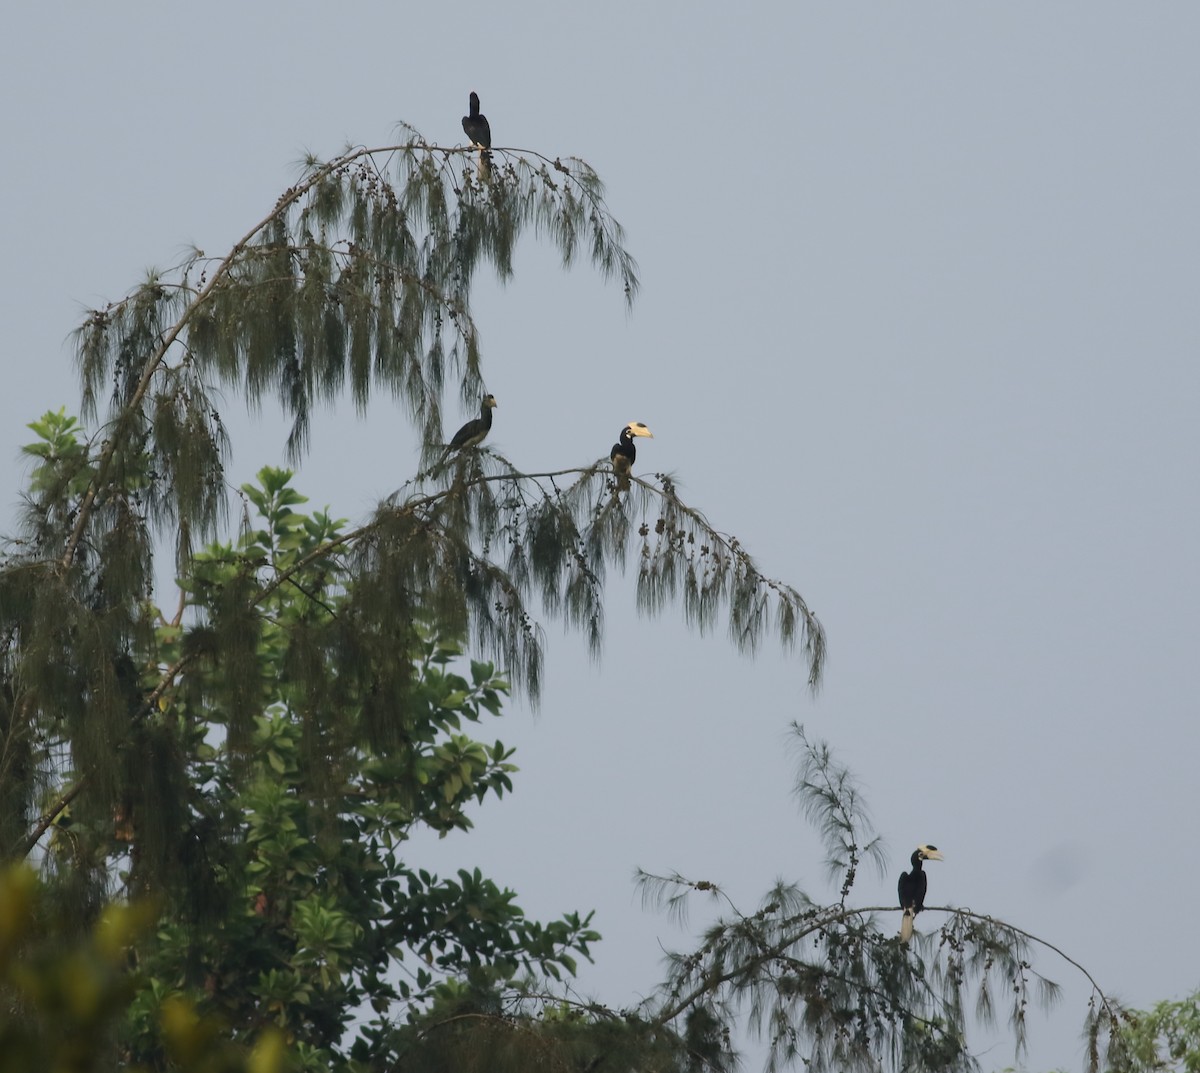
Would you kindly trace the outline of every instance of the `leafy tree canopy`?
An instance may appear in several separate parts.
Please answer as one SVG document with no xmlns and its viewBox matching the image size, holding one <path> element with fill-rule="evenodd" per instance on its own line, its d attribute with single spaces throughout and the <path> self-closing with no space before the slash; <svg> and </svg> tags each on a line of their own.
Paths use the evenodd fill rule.
<svg viewBox="0 0 1200 1073">
<path fill-rule="evenodd" d="M 256 513 L 236 543 L 214 544 L 192 555 L 174 618 L 156 617 L 151 661 L 138 666 L 127 652 L 121 674 L 134 709 L 109 757 L 80 757 L 75 768 L 59 767 L 41 823 L 44 866 L 70 887 L 90 875 L 95 898 L 122 893 L 160 910 L 156 929 L 127 943 L 138 981 L 122 1037 L 128 1056 L 157 1069 L 169 1065 L 171 1009 L 198 1008 L 249 1042 L 270 1026 L 293 1046 L 303 1068 L 327 1069 L 382 1035 L 398 1011 L 419 1007 L 457 979 L 479 989 L 501 985 L 522 971 L 553 979 L 572 973 L 598 935 L 578 912 L 546 925 L 526 919 L 513 894 L 472 868 L 442 879 L 408 862 L 405 843 L 414 829 L 468 830 L 472 806 L 512 790 L 511 749 L 469 736 L 465 730 L 499 714 L 509 686 L 490 663 L 463 659 L 461 644 L 437 635 L 417 618 L 395 621 L 387 634 L 362 628 L 355 605 L 355 587 L 345 562 L 317 551 L 336 543 L 345 523 L 324 513 L 307 514 L 288 472 L 267 468 L 243 492 Z M 37 424 L 45 437 L 32 453 L 70 455 L 75 423 L 51 413 Z M 47 769 L 76 755 L 60 736 L 29 751 L 33 767 Z M 111 779 L 116 805 L 103 808 L 104 797 L 73 791 Z M 236 619 L 248 591 L 256 592 L 253 617 Z"/>
<path fill-rule="evenodd" d="M 740 909 L 713 881 L 640 872 L 639 881 L 646 903 L 683 918 L 697 896 L 721 908 L 691 949 L 670 953 L 667 979 L 634 1009 L 613 1009 L 532 980 L 515 979 L 488 991 L 462 989 L 441 993 L 433 1005 L 389 1033 L 386 1050 L 407 1070 L 487 1069 L 499 1073 L 540 1065 L 562 1070 L 732 1071 L 740 1066 L 736 1043 L 740 1026 L 768 1045 L 768 1070 L 802 1066 L 813 1071 L 977 1071 L 981 1066 L 969 1042 L 978 1028 L 1006 1024 L 1016 1041 L 1018 1057 L 1025 1057 L 1031 1005 L 1048 1009 L 1058 1001 L 1059 989 L 1035 964 L 1038 954 L 1060 959 L 1092 984 L 1084 1025 L 1088 1070 L 1167 1068 L 1143 1063 L 1129 1043 L 1135 1037 L 1157 1047 L 1160 1034 L 1173 1042 L 1176 1058 L 1187 1020 L 1142 1021 L 1099 988 L 1086 971 L 1052 944 L 1002 920 L 967 909 L 929 905 L 919 919 L 923 926 L 909 945 L 899 940 L 897 906 L 863 906 L 850 901 L 862 865 L 882 866 L 884 851 L 855 780 L 824 742 L 812 741 L 799 726 L 793 728 L 797 759 L 796 799 L 824 838 L 828 861 L 840 889 L 837 901 L 820 902 L 795 883 L 778 882 L 751 911 Z"/>
<path fill-rule="evenodd" d="M 740 1017 L 769 1041 L 772 1066 L 801 1060 L 816 1071 L 974 1069 L 966 1041 L 971 1018 L 1005 1016 L 1023 1044 L 1027 1003 L 1055 996 L 1030 956 L 1044 941 L 989 916 L 942 906 L 939 928 L 906 947 L 893 934 L 894 909 L 850 903 L 859 868 L 883 856 L 851 774 L 797 727 L 799 802 L 824 838 L 841 897 L 830 905 L 782 882 L 750 913 L 730 904 L 693 950 L 672 956 L 667 981 L 637 1010 L 611 1010 L 556 988 L 597 940 L 589 915 L 572 912 L 546 924 L 527 920 L 511 893 L 471 868 L 438 878 L 405 856 L 411 831 L 469 829 L 470 809 L 511 789 L 511 750 L 472 735 L 515 684 L 536 700 L 542 671 L 538 613 L 580 628 L 595 651 L 601 643 L 606 572 L 635 563 L 639 609 L 653 614 L 675 605 L 703 631 L 723 621 L 736 645 L 753 651 L 769 629 L 803 650 L 809 685 L 820 681 L 825 634 L 797 590 L 762 573 L 738 540 L 712 526 L 661 473 L 618 491 L 606 460 L 525 474 L 484 446 L 443 461 L 442 398 L 452 388 L 473 407 L 483 390 L 482 352 L 469 295 L 481 266 L 508 277 L 517 240 L 530 229 L 570 263 L 585 255 L 633 301 L 638 275 L 594 173 L 583 162 L 495 150 L 488 170 L 462 150 L 430 146 L 412 131 L 404 144 L 308 161 L 299 180 L 222 256 L 194 253 L 86 318 L 75 336 L 89 433 L 64 409 L 35 421 L 31 477 L 18 532 L 0 563 L 0 843 L 9 859 L 39 864 L 46 888 L 27 897 L 28 872 L 5 873 L 9 902 L 0 914 L 0 1026 L 14 1053 L 40 1057 L 90 1037 L 101 1055 L 150 1068 L 274 1070 L 284 1059 L 303 1069 L 425 1069 L 732 1070 Z M 355 523 L 304 510 L 287 471 L 265 469 L 243 490 L 241 528 L 226 532 L 228 435 L 214 401 L 221 392 L 280 405 L 291 420 L 289 450 L 303 456 L 315 403 L 348 393 L 361 411 L 380 387 L 404 404 L 426 444 L 417 469 L 372 515 Z M 1097 986 L 1088 1022 L 1092 1069 L 1122 1051 L 1121 1011 Z M 725 899 L 716 883 L 642 873 L 647 900 L 679 912 L 695 894 Z M 156 552 L 170 547 L 181 600 L 167 612 L 155 595 Z M 47 1017 L 71 1008 L 59 1040 L 50 1038 Z"/>
<path fill-rule="evenodd" d="M 416 474 L 370 517 L 351 528 L 314 515 L 304 532 L 263 530 L 241 558 L 194 554 L 209 541 L 229 540 L 220 528 L 229 500 L 223 476 L 228 437 L 213 398 L 233 389 L 254 405 L 273 397 L 292 418 L 291 449 L 303 452 L 313 404 L 348 390 L 361 409 L 377 386 L 402 399 L 424 433 L 428 463 L 440 454 L 442 392 L 452 378 L 464 397 L 476 398 L 481 384 L 479 337 L 470 310 L 470 286 L 485 263 L 506 278 L 520 234 L 531 229 L 571 263 L 582 253 L 634 297 L 638 275 L 594 173 L 582 162 L 508 153 L 483 181 L 463 151 L 430 146 L 412 131 L 408 143 L 380 149 L 355 148 L 326 163 L 310 159 L 301 177 L 227 253 L 213 259 L 198 251 L 87 317 L 76 334 L 85 418 L 103 420 L 91 439 L 63 410 L 35 422 L 34 467 L 18 534 L 0 566 L 0 641 L 6 688 L 0 696 L 0 731 L 5 737 L 0 837 L 17 858 L 28 854 L 64 807 L 96 819 L 142 803 L 140 866 L 146 873 L 175 835 L 188 782 L 176 745 L 146 729 L 186 699 L 206 731 L 217 726 L 234 752 L 251 748 L 265 701 L 260 645 L 273 645 L 289 676 L 289 702 L 334 713 L 320 732 L 341 749 L 360 731 L 373 748 L 400 744 L 413 661 L 402 657 L 415 627 L 467 644 L 537 699 L 541 672 L 540 631 L 529 604 L 584 630 L 593 648 L 601 644 L 605 572 L 636 559 L 639 607 L 653 614 L 675 601 L 690 621 L 708 630 L 722 613 L 736 644 L 753 650 L 772 621 L 785 643 L 801 642 L 813 686 L 824 661 L 824 633 L 796 589 L 763 575 L 742 546 L 680 500 L 670 479 L 636 479 L 633 495 L 616 496 L 606 464 L 522 474 L 493 452 L 478 448 Z M 164 634 L 154 595 L 156 550 L 172 547 L 185 603 Z M 273 605 L 277 592 L 331 580 L 338 597 L 285 611 Z"/>
</svg>

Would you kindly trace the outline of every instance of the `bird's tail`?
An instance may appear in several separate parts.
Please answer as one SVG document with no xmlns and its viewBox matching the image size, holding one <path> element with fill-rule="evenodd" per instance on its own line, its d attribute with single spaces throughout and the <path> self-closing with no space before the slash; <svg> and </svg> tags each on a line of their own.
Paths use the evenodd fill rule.
<svg viewBox="0 0 1200 1073">
<path fill-rule="evenodd" d="M 492 157 L 490 152 L 486 149 L 481 148 L 479 152 L 478 174 L 481 182 L 486 182 L 490 180 L 492 168 Z"/>
<path fill-rule="evenodd" d="M 911 907 L 904 909 L 903 914 L 900 931 L 900 942 L 905 945 L 910 941 L 914 930 L 914 919 L 915 915 Z"/>
<path fill-rule="evenodd" d="M 627 472 L 619 470 L 617 470 L 615 476 L 617 491 L 629 491 L 631 487 L 631 483 Z"/>
<path fill-rule="evenodd" d="M 441 474 L 463 457 L 463 452 L 457 450 L 451 445 L 446 445 L 437 459 L 430 466 L 427 472 L 434 477 Z"/>
</svg>

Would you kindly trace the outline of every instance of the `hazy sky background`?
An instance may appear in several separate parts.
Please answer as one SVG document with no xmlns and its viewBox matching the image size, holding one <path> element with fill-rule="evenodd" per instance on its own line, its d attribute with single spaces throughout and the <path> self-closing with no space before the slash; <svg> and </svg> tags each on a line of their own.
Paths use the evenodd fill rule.
<svg viewBox="0 0 1200 1073">
<path fill-rule="evenodd" d="M 725 638 L 692 635 L 675 614 L 638 621 L 629 584 L 612 586 L 604 660 L 591 665 L 583 641 L 549 624 L 545 701 L 537 717 L 518 699 L 494 731 L 520 751 L 515 795 L 478 813 L 477 833 L 414 848 L 414 863 L 444 871 L 477 865 L 516 891 L 531 917 L 595 907 L 604 938 L 578 986 L 613 1006 L 631 1003 L 661 979 L 661 948 L 686 945 L 690 933 L 641 908 L 630 878 L 635 866 L 718 881 L 745 908 L 779 875 L 830 898 L 816 839 L 793 805 L 786 725 L 799 719 L 857 773 L 893 859 L 885 878 L 864 872 L 856 894 L 866 905 L 893 902 L 896 876 L 917 842 L 936 842 L 948 859 L 930 867 L 930 899 L 1000 916 L 1060 945 L 1124 1000 L 1143 1005 L 1196 988 L 1197 656 L 1197 410 L 1200 7 L 1190 2 L 777 4 L 503 4 L 20 5 L 7 12 L 0 53 L 6 211 L 0 219 L 0 307 L 5 343 L 3 502 L 17 503 L 28 420 L 79 399 L 67 338 L 87 308 L 121 296 L 149 267 L 176 264 L 189 242 L 218 254 L 269 210 L 305 149 L 328 158 L 348 143 L 388 145 L 401 118 L 438 144 L 459 144 L 468 90 L 479 91 L 497 144 L 585 158 L 600 172 L 643 274 L 633 315 L 589 267 L 563 275 L 553 254 L 525 242 L 510 286 L 482 277 L 475 298 L 487 386 L 499 400 L 492 443 L 525 469 L 582 465 L 605 453 L 625 421 L 644 420 L 657 437 L 639 445 L 639 472 L 675 472 L 683 496 L 745 542 L 764 570 L 797 586 L 828 628 L 831 655 L 821 694 L 809 697 L 802 664 L 769 646 L 756 661 L 735 656 Z M 361 421 L 347 401 L 326 413 L 296 482 L 316 506 L 356 519 L 415 471 L 417 445 L 399 404 L 381 394 Z M 1038 966 L 1069 987 L 1064 1005 L 1032 1025 L 1029 1068 L 1080 1067 L 1077 1033 L 1087 992 L 1069 966 L 1045 957 Z M 228 398 L 235 483 L 284 458 L 281 424 Z M 985 1069 L 1011 1064 L 1009 1049 L 981 1052 Z M 447 426 L 467 418 L 450 393 Z"/>
</svg>

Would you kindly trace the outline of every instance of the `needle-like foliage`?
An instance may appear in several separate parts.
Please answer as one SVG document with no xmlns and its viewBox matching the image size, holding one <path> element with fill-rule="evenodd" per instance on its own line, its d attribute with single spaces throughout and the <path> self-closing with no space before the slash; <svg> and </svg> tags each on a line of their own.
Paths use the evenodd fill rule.
<svg viewBox="0 0 1200 1073">
<path fill-rule="evenodd" d="M 530 481 L 500 460 L 498 470 L 439 466 L 443 391 L 453 382 L 464 400 L 479 397 L 480 341 L 470 310 L 470 287 L 482 263 L 507 278 L 516 242 L 527 229 L 555 244 L 566 266 L 583 254 L 605 275 L 617 278 L 631 303 L 638 287 L 636 268 L 594 173 L 583 161 L 507 152 L 484 182 L 458 150 L 439 149 L 409 130 L 407 143 L 381 149 L 351 149 L 329 163 L 309 159 L 298 182 L 222 257 L 195 252 L 174 272 L 154 274 L 124 299 L 91 313 L 76 334 L 85 417 L 98 416 L 108 394 L 104 440 L 81 461 L 83 490 L 64 510 L 50 496 L 30 514 L 43 554 L 54 553 L 67 573 L 86 550 L 116 538 L 126 555 L 119 594 L 132 597 L 145 583 L 153 530 L 167 528 L 183 564 L 194 540 L 213 538 L 224 507 L 221 467 L 229 445 L 214 398 L 232 388 L 256 406 L 272 398 L 292 417 L 289 450 L 298 457 L 307 445 L 313 406 L 348 392 L 360 412 L 380 387 L 403 401 L 422 432 L 429 477 L 454 475 L 454 484 L 433 495 L 399 497 L 369 525 L 356 562 L 378 574 L 397 612 L 420 605 L 471 620 L 471 630 L 536 697 L 540 649 L 523 600 L 535 590 L 544 611 L 583 629 L 594 652 L 600 646 L 604 565 L 624 562 L 632 523 L 642 539 L 637 602 L 648 612 L 678 600 L 688 621 L 708 630 L 723 609 L 735 644 L 752 652 L 772 625 L 786 645 L 801 642 L 815 687 L 824 661 L 824 632 L 796 590 L 761 573 L 740 542 L 713 529 L 701 513 L 678 499 L 671 479 L 638 483 L 637 512 L 607 495 L 599 472 L 565 490 Z"/>
<path fill-rule="evenodd" d="M 432 146 L 407 127 L 399 144 L 306 161 L 297 180 L 229 250 L 213 258 L 198 250 L 87 317 L 75 336 L 87 432 L 62 410 L 32 424 L 31 477 L 17 529 L 0 562 L 0 856 L 38 862 L 84 945 L 108 895 L 133 895 L 158 924 L 123 953 L 144 975 L 123 1026 L 122 1052 L 150 1069 L 168 1067 L 171 1012 L 206 1004 L 247 1040 L 267 1021 L 295 1046 L 298 1069 L 504 1069 L 732 1071 L 740 1016 L 769 1042 L 769 1070 L 802 1061 L 810 1071 L 974 1070 L 966 1036 L 973 1021 L 1005 1020 L 1023 1048 L 1028 1002 L 1051 1003 L 1057 988 L 1033 967 L 1032 950 L 1050 943 L 970 909 L 925 907 L 941 926 L 903 945 L 894 934 L 895 908 L 849 904 L 862 861 L 884 865 L 883 846 L 850 771 L 796 725 L 798 803 L 823 840 L 838 899 L 828 904 L 782 880 L 745 914 L 713 882 L 640 873 L 643 896 L 682 918 L 696 892 L 721 907 L 694 951 L 670 956 L 667 982 L 641 1009 L 620 1011 L 545 992 L 598 937 L 578 913 L 544 926 L 525 919 L 511 894 L 469 868 L 442 880 L 407 862 L 400 848 L 417 825 L 441 833 L 469 828 L 468 806 L 511 789 L 509 749 L 469 739 L 461 725 L 496 713 L 509 679 L 536 701 L 542 674 L 541 617 L 553 617 L 583 633 L 593 655 L 602 645 L 608 571 L 634 569 L 639 611 L 657 615 L 674 606 L 701 632 L 724 626 L 737 648 L 753 653 L 769 630 L 802 651 L 808 685 L 817 687 L 825 658 L 825 633 L 798 590 L 763 573 L 741 543 L 679 497 L 672 476 L 637 477 L 618 491 L 607 461 L 556 459 L 525 473 L 485 446 L 445 456 L 441 417 L 448 392 L 474 408 L 483 387 L 482 345 L 469 298 L 481 268 L 507 279 L 523 233 L 552 244 L 566 266 L 585 258 L 634 300 L 638 274 L 594 172 L 582 161 L 493 148 L 490 168 L 476 168 L 473 150 Z M 241 532 L 229 535 L 224 466 L 231 448 L 216 399 L 278 405 L 291 421 L 288 451 L 304 456 L 315 406 L 348 397 L 364 413 L 379 391 L 401 402 L 425 444 L 385 503 L 354 525 L 302 510 L 288 473 L 269 469 L 244 489 Z M 1121 1011 L 1092 981 L 1090 1070 L 1136 1052 L 1118 1033 Z M 166 546 L 173 557 L 181 605 L 170 619 L 154 600 L 155 555 Z M 451 667 L 463 644 L 474 651 L 469 680 Z M 0 904 L 0 946 L 19 918 Z M 357 1019 L 362 1032 L 346 1052 L 343 1038 Z"/>
<path fill-rule="evenodd" d="M 216 400 L 239 394 L 252 405 L 278 404 L 290 418 L 289 450 L 303 454 L 315 405 L 347 395 L 363 411 L 378 390 L 402 401 L 423 435 L 425 468 L 361 525 L 312 550 L 316 559 L 334 555 L 352 574 L 346 612 L 381 639 L 421 616 L 476 644 L 536 700 L 541 676 L 540 616 L 554 616 L 582 631 L 594 653 L 601 647 L 605 572 L 636 559 L 639 607 L 653 614 L 675 601 L 688 621 L 707 631 L 723 612 L 736 645 L 753 651 L 769 627 L 805 652 L 808 680 L 815 687 L 824 661 L 824 631 L 797 591 L 761 573 L 743 547 L 678 498 L 672 480 L 636 480 L 631 495 L 614 496 L 605 467 L 559 460 L 540 474 L 521 474 L 499 456 L 473 448 L 440 465 L 445 392 L 475 401 L 481 388 L 481 343 L 470 305 L 471 284 L 485 265 L 506 279 L 519 238 L 528 232 L 556 247 L 565 266 L 586 258 L 632 302 L 638 287 L 636 267 L 594 172 L 582 161 L 497 149 L 491 174 L 482 179 L 463 149 L 432 146 L 407 127 L 403 143 L 376 149 L 352 148 L 330 161 L 307 160 L 297 180 L 228 251 L 214 258 L 197 249 L 173 270 L 155 271 L 124 297 L 88 314 L 75 335 L 84 418 L 101 422 L 93 440 L 61 412 L 36 423 L 35 468 L 19 534 L 0 567 L 0 633 L 6 690 L 0 724 L 9 731 L 0 763 L 26 776 L 3 784 L 12 801 L 0 827 L 18 857 L 44 833 L 34 807 L 39 781 L 56 786 L 68 771 L 87 780 L 87 796 L 104 812 L 120 803 L 132 757 L 121 754 L 135 725 L 187 667 L 166 666 L 147 703 L 143 685 L 121 667 L 152 665 L 154 554 L 168 546 L 180 577 L 190 572 L 194 548 L 221 538 L 229 501 L 223 469 L 231 448 Z M 213 591 L 180 659 L 217 658 L 233 744 L 245 739 L 260 693 L 252 653 L 264 627 L 264 599 L 294 579 L 285 572 L 269 578 L 244 571 L 212 580 Z M 27 745 L 48 727 L 67 730 L 53 769 L 29 763 Z"/>
<path fill-rule="evenodd" d="M 411 1069 L 659 1070 L 674 1073 L 731 1073 L 743 1064 L 735 1045 L 743 1025 L 768 1044 L 768 1072 L 790 1067 L 816 1071 L 970 1073 L 983 1068 L 968 1043 L 973 1031 L 1005 1019 L 1021 1057 L 1025 1051 L 1028 1004 L 1049 1008 L 1058 999 L 1058 988 L 1032 965 L 1035 949 L 1058 956 L 1087 978 L 1093 989 L 1085 1021 L 1090 1073 L 1118 1064 L 1121 1069 L 1156 1069 L 1163 1035 L 1172 1043 L 1191 1032 L 1191 1021 L 1173 1009 L 1166 1020 L 1133 1021 L 1078 964 L 1052 945 L 1014 926 L 967 909 L 927 906 L 927 913 L 941 915 L 941 927 L 906 944 L 899 941 L 894 924 L 898 908 L 847 905 L 854 875 L 864 858 L 883 864 L 883 848 L 852 775 L 825 744 L 793 725 L 797 762 L 796 792 L 802 810 L 826 843 L 840 899 L 821 904 L 794 883 L 777 882 L 753 912 L 742 912 L 717 883 L 638 872 L 643 900 L 685 921 L 690 900 L 700 898 L 716 915 L 691 951 L 668 954 L 667 982 L 636 1009 L 617 1010 L 576 999 L 570 991 L 548 994 L 522 982 L 485 994 L 460 992 L 393 1036 L 393 1045 Z"/>
<path fill-rule="evenodd" d="M 59 678 L 85 695 L 79 676 L 88 663 L 120 703 L 79 705 L 85 716 L 106 715 L 112 723 L 41 717 L 36 736 L 8 735 L 3 785 L 21 811 L 9 826 L 14 856 L 33 856 L 56 881 L 51 890 L 83 937 L 106 897 L 138 900 L 157 923 L 132 946 L 127 960 L 140 968 L 125 990 L 133 998 L 123 1046 L 146 1068 L 164 1068 L 165 1002 L 172 995 L 201 1005 L 249 1043 L 267 1021 L 275 1024 L 320 1068 L 331 1069 L 352 1022 L 370 1027 L 359 1006 L 421 1008 L 445 982 L 469 975 L 496 984 L 524 970 L 555 978 L 570 974 L 598 936 L 578 912 L 544 925 L 525 917 L 514 896 L 472 868 L 441 879 L 410 860 L 405 844 L 415 830 L 469 831 L 473 806 L 512 790 L 512 749 L 468 737 L 463 728 L 499 714 L 508 683 L 489 662 L 462 659 L 462 648 L 419 609 L 390 618 L 371 613 L 375 574 L 356 575 L 344 550 L 345 522 L 305 511 L 288 472 L 267 468 L 244 489 L 248 522 L 237 541 L 212 545 L 192 555 L 173 620 L 147 608 L 147 638 L 111 661 L 88 645 L 62 646 Z M 57 413 L 38 426 L 52 440 L 33 452 L 47 464 L 69 450 L 75 424 Z M 7 1020 L 0 994 L 0 1039 Z"/>
<path fill-rule="evenodd" d="M 663 1031 L 682 1025 L 698 1009 L 729 1027 L 742 1016 L 769 1045 L 768 1071 L 801 1062 L 813 1072 L 864 1070 L 970 1071 L 978 1068 L 967 1042 L 972 1022 L 992 1023 L 1004 1016 L 1021 1053 L 1025 1047 L 1028 1003 L 1049 1007 L 1057 998 L 1059 988 L 1032 966 L 1032 949 L 1040 946 L 1084 970 L 1055 947 L 1005 922 L 964 909 L 925 907 L 944 916 L 940 928 L 910 944 L 900 943 L 893 925 L 898 908 L 848 906 L 847 899 L 864 854 L 883 865 L 883 849 L 853 778 L 823 742 L 810 740 L 801 726 L 793 726 L 798 755 L 796 791 L 803 812 L 823 837 L 840 891 L 839 901 L 822 905 L 797 886 L 781 882 L 768 892 L 757 911 L 746 915 L 734 907 L 709 926 L 696 950 L 669 955 L 669 977 L 659 996 L 649 1001 L 640 1016 Z M 645 898 L 681 914 L 681 901 L 698 890 L 710 898 L 726 898 L 715 883 L 641 872 L 637 877 Z M 1101 1068 L 1106 1045 L 1118 1040 L 1122 1011 L 1088 976 L 1094 990 L 1087 1027 L 1094 1039 L 1092 1073 Z M 731 1052 L 715 1068 L 725 1068 L 734 1057 Z"/>
<path fill-rule="evenodd" d="M 797 777 L 794 792 L 805 816 L 818 830 L 827 849 L 827 866 L 830 876 L 841 879 L 841 900 L 843 905 L 857 877 L 858 868 L 863 855 L 869 856 L 882 876 L 887 862 L 882 836 L 871 834 L 870 816 L 851 772 L 833 759 L 828 745 L 823 742 L 810 742 L 802 726 L 793 722 L 792 728 L 798 753 Z"/>
<path fill-rule="evenodd" d="M 654 615 L 673 605 L 704 632 L 724 621 L 737 647 L 753 652 L 769 629 L 803 652 L 806 679 L 815 688 L 825 659 L 824 631 L 796 590 L 763 574 L 740 543 L 679 498 L 671 477 L 638 478 L 619 496 L 607 463 L 555 458 L 540 472 L 523 474 L 490 449 L 471 447 L 445 461 L 441 417 L 448 395 L 475 405 L 483 384 L 481 337 L 471 311 L 471 286 L 485 267 L 507 279 L 522 234 L 550 243 L 567 266 L 586 259 L 634 301 L 638 274 L 596 175 L 583 161 L 498 149 L 486 174 L 463 149 L 432 146 L 406 128 L 399 144 L 306 161 L 295 183 L 224 253 L 196 251 L 86 317 L 74 335 L 86 429 L 62 410 L 33 423 L 30 488 L 0 565 L 0 855 L 38 862 L 84 930 L 110 895 L 152 896 L 169 906 L 181 981 L 194 984 L 198 957 L 237 979 L 265 922 L 291 936 L 330 931 L 323 958 L 345 959 L 358 934 L 322 897 L 362 894 L 357 882 L 393 850 L 386 826 L 422 823 L 442 832 L 466 825 L 464 803 L 507 788 L 506 751 L 462 738 L 454 722 L 472 692 L 452 689 L 432 716 L 420 701 L 434 670 L 414 656 L 424 636 L 461 640 L 536 700 L 541 680 L 541 620 L 550 616 L 580 631 L 595 655 L 601 647 L 608 570 L 636 571 L 638 608 Z M 232 446 L 217 401 L 279 406 L 291 422 L 286 446 L 296 459 L 306 452 L 315 407 L 347 398 L 363 413 L 381 392 L 402 404 L 425 444 L 420 458 L 397 462 L 396 493 L 354 526 L 299 511 L 286 474 L 264 469 L 259 484 L 231 494 L 224 473 Z M 498 980 L 523 967 L 568 973 L 592 934 L 578 916 L 542 932 L 470 872 L 454 892 L 410 869 L 406 896 L 387 886 L 392 925 L 370 940 L 411 949 L 448 975 L 484 967 Z M 323 1046 L 334 1046 L 346 1007 L 317 1015 L 289 990 L 315 987 L 292 951 L 271 950 L 290 965 L 259 982 L 257 998 L 311 1026 Z M 352 983 L 326 959 L 316 974 L 332 1004 L 384 987 L 382 949 Z M 245 876 L 275 867 L 314 881 L 299 907 Z M 156 598 L 162 552 L 173 561 L 181 602 L 173 617 Z M 232 951 L 219 935 L 203 952 L 192 931 L 217 920 L 239 933 Z M 699 1014 L 690 1022 L 694 1048 L 712 1048 L 714 1027 Z M 227 1016 L 243 1023 L 256 1015 L 231 994 Z M 363 799 L 378 794 L 392 811 L 357 813 Z M 468 907 L 488 919 L 441 920 Z M 242 496 L 241 527 L 228 510 Z M 334 850 L 358 853 L 352 868 Z"/>
</svg>

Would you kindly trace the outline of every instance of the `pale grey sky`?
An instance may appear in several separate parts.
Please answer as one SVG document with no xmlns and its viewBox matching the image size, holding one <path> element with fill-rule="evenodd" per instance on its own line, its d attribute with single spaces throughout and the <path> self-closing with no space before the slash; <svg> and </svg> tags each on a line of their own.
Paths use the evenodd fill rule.
<svg viewBox="0 0 1200 1073">
<path fill-rule="evenodd" d="M 346 143 L 387 144 L 401 118 L 438 143 L 459 144 L 468 90 L 480 92 L 497 144 L 583 156 L 599 170 L 643 272 L 643 294 L 628 317 L 618 290 L 526 243 L 507 288 L 482 280 L 476 298 L 488 387 L 499 399 L 493 443 L 520 466 L 585 464 L 604 452 L 628 419 L 650 424 L 638 469 L 676 472 L 683 494 L 805 595 L 830 632 L 824 691 L 808 696 L 802 666 L 769 648 L 754 662 L 688 632 L 676 617 L 637 621 L 629 586 L 613 586 L 603 663 L 590 665 L 582 641 L 551 628 L 542 714 L 516 701 L 496 733 L 519 748 L 516 794 L 479 814 L 477 834 L 418 849 L 436 869 L 477 865 L 517 891 L 531 916 L 595 907 L 603 940 L 579 987 L 616 1006 L 649 991 L 661 977 L 660 948 L 684 945 L 688 934 L 641 908 L 630 881 L 634 866 L 720 881 L 746 906 L 780 874 L 827 895 L 815 839 L 793 807 L 784 728 L 797 718 L 857 772 L 893 855 L 888 877 L 859 880 L 864 902 L 891 902 L 896 874 L 917 842 L 934 841 L 948 858 L 930 869 L 930 897 L 1000 916 L 1060 945 L 1120 997 L 1139 1005 L 1194 989 L 1197 783 L 1197 569 L 1198 253 L 1200 10 L 1192 3 L 818 4 L 606 3 L 247 5 L 222 1 L 197 6 L 121 4 L 70 10 L 28 4 L 8 12 L 0 47 L 0 134 L 5 152 L 0 309 L 7 351 L 5 503 L 17 501 L 26 421 L 78 398 L 66 338 L 86 308 L 122 294 L 151 265 L 172 265 L 188 242 L 217 253 L 268 210 L 305 149 L 330 157 Z M 317 505 L 357 517 L 414 472 L 417 448 L 399 406 L 380 396 L 362 421 L 347 402 L 325 416 L 297 482 Z M 1031 1029 L 1030 1068 L 1076 1067 L 1084 991 L 1065 964 L 1040 965 L 1069 989 L 1066 1003 Z M 235 402 L 234 479 L 284 459 L 278 426 L 242 418 Z M 1000 1047 L 981 1056 L 986 1069 L 1012 1060 Z"/>
</svg>

